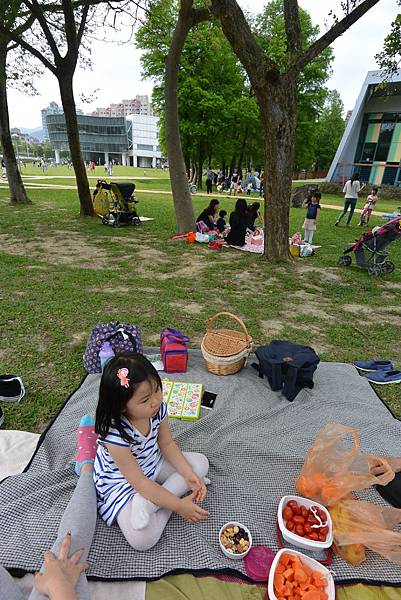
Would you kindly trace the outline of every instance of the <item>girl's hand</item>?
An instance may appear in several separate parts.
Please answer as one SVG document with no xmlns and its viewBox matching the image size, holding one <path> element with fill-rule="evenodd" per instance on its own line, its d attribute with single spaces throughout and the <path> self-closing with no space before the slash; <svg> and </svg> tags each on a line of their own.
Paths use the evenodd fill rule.
<svg viewBox="0 0 401 600">
<path fill-rule="evenodd" d="M 58 558 L 55 557 L 53 553 L 48 550 L 44 554 L 44 563 L 45 569 L 43 573 L 37 573 L 34 578 L 35 588 L 39 593 L 50 597 L 58 590 L 71 590 L 71 597 L 74 592 L 76 584 L 81 573 L 90 566 L 88 563 L 78 563 L 84 553 L 84 549 L 76 550 L 69 559 L 68 554 L 71 542 L 71 534 L 66 533 L 61 544 Z"/>
<path fill-rule="evenodd" d="M 180 500 L 180 506 L 177 512 L 185 520 L 191 523 L 196 523 L 208 519 L 208 512 L 195 504 L 194 499 L 195 501 L 196 492 L 191 492 L 193 493 L 185 497 Z"/>
<path fill-rule="evenodd" d="M 206 496 L 207 490 L 205 485 L 201 479 L 193 472 L 192 472 L 190 476 L 184 479 L 195 494 L 194 500 L 197 502 L 203 501 Z"/>
</svg>

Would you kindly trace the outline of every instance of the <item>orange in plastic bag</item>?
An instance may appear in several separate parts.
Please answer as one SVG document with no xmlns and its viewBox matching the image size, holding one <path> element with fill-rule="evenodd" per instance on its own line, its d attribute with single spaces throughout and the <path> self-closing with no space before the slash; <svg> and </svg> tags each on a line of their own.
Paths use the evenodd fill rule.
<svg viewBox="0 0 401 600">
<path fill-rule="evenodd" d="M 194 243 L 196 238 L 196 236 L 195 232 L 191 231 L 187 234 L 187 243 Z"/>
<path fill-rule="evenodd" d="M 296 483 L 296 487 L 299 493 L 304 496 L 328 506 L 334 505 L 354 491 L 365 489 L 373 485 L 387 485 L 394 477 L 394 471 L 385 459 L 379 458 L 386 468 L 386 472 L 378 476 L 371 474 L 369 463 L 373 457 L 361 452 L 359 448 L 358 432 L 354 429 L 338 424 L 329 424 L 321 429 L 308 452 L 299 477 Z"/>
<path fill-rule="evenodd" d="M 368 502 L 351 498 L 343 501 L 330 509 L 333 525 L 334 546 L 339 555 L 352 564 L 360 564 L 364 559 L 364 548 L 361 554 L 361 547 L 365 546 L 374 552 L 378 553 L 386 559 L 401 566 L 401 533 L 393 531 L 393 527 L 401 521 L 401 510 L 390 507 L 381 506 Z"/>
</svg>

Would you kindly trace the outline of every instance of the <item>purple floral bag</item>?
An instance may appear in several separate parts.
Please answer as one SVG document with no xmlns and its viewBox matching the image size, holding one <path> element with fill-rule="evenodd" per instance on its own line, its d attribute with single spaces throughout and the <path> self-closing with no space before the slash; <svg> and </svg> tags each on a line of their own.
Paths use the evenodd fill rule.
<svg viewBox="0 0 401 600">
<path fill-rule="evenodd" d="M 83 358 L 83 363 L 85 370 L 89 373 L 101 373 L 101 364 L 99 354 L 102 344 L 106 341 L 110 342 L 115 354 L 125 351 L 143 353 L 140 328 L 139 326 L 121 323 L 117 321 L 105 324 L 100 323 L 95 326 L 90 335 L 86 349 Z"/>
</svg>

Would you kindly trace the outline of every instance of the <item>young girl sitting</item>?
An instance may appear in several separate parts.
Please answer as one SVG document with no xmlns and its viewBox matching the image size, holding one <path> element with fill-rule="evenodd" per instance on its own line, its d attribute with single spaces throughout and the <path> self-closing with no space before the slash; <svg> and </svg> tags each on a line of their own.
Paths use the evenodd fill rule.
<svg viewBox="0 0 401 600">
<path fill-rule="evenodd" d="M 321 198 L 321 193 L 317 191 L 313 191 L 310 201 L 307 197 L 302 206 L 307 209 L 306 217 L 303 224 L 304 232 L 304 241 L 311 244 L 312 242 L 314 232 L 317 227 L 317 222 L 319 217 L 320 211 L 320 206 L 319 202 Z"/>
<path fill-rule="evenodd" d="M 94 479 L 98 497 L 98 509 L 101 517 L 109 526 L 116 520 L 129 544 L 137 550 L 147 550 L 157 543 L 172 513 L 176 512 L 189 522 L 194 523 L 207 519 L 209 513 L 196 504 L 206 497 L 205 477 L 208 471 L 208 460 L 203 454 L 182 452 L 172 438 L 166 416 L 167 408 L 162 395 L 162 383 L 158 373 L 152 365 L 142 354 L 123 353 L 107 362 L 102 375 L 96 417 L 96 431 L 100 436 L 94 471 Z M 181 498 L 191 489 L 191 494 Z"/>
<path fill-rule="evenodd" d="M 358 226 L 368 225 L 372 212 L 377 202 L 378 187 L 373 185 L 371 193 L 368 197 L 365 205 L 361 214 L 360 221 L 358 224 Z"/>
</svg>

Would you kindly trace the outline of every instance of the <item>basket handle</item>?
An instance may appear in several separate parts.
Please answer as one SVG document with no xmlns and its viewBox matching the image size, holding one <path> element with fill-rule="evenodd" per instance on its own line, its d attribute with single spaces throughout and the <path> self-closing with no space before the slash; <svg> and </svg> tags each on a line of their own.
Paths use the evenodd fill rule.
<svg viewBox="0 0 401 600">
<path fill-rule="evenodd" d="M 212 331 L 214 322 L 218 317 L 223 316 L 227 316 L 231 318 L 237 322 L 241 327 L 244 331 L 246 338 L 247 343 L 249 343 L 251 339 L 251 338 L 248 333 L 247 329 L 245 325 L 241 319 L 232 313 L 228 312 L 220 312 L 218 313 L 212 317 L 208 318 L 207 323 L 209 332 Z"/>
</svg>

